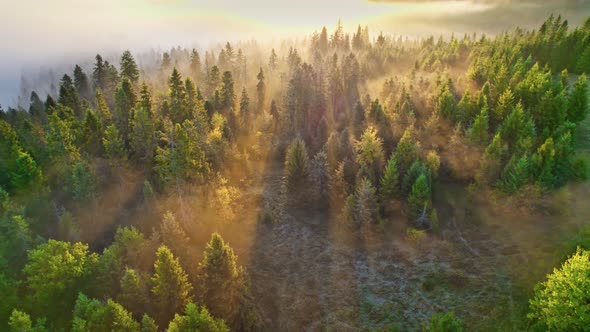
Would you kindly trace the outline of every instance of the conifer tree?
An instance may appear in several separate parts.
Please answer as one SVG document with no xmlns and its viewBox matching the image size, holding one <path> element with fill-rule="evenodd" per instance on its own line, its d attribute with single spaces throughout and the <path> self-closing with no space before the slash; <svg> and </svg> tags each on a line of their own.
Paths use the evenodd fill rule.
<svg viewBox="0 0 590 332">
<path fill-rule="evenodd" d="M 248 96 L 246 88 L 244 87 L 241 94 L 240 103 L 240 115 L 242 119 L 242 123 L 246 131 L 251 128 L 250 127 L 251 122 L 250 105 L 250 100 Z"/>
<path fill-rule="evenodd" d="M 296 138 L 291 143 L 287 151 L 285 163 L 285 167 L 286 183 L 288 191 L 294 194 L 299 190 L 305 187 L 309 173 L 309 159 L 306 146 L 304 142 L 301 138 Z"/>
<path fill-rule="evenodd" d="M 124 142 L 128 142 L 128 138 L 130 130 L 129 122 L 133 116 L 132 111 L 136 103 L 137 99 L 132 83 L 127 77 L 123 77 L 116 89 L 115 98 L 115 124 L 118 130 L 121 134 Z"/>
<path fill-rule="evenodd" d="M 100 121 L 101 128 L 105 128 L 112 124 L 112 115 L 102 92 L 99 88 L 96 91 L 95 103 L 96 105 L 96 113 Z"/>
<path fill-rule="evenodd" d="M 258 74 L 257 75 L 258 82 L 256 86 L 257 96 L 257 108 L 259 113 L 261 113 L 265 106 L 266 96 L 266 89 L 265 78 L 264 73 L 262 68 L 260 68 L 260 70 Z"/>
<path fill-rule="evenodd" d="M 379 137 L 375 128 L 369 126 L 362 135 L 359 141 L 355 141 L 355 148 L 357 156 L 356 160 L 359 165 L 362 176 L 367 177 L 372 182 L 377 181 L 380 177 L 383 164 L 383 143 L 381 138 Z"/>
<path fill-rule="evenodd" d="M 90 100 L 92 96 L 92 92 L 89 80 L 87 76 L 83 71 L 79 65 L 76 65 L 74 71 L 74 84 L 78 93 L 80 97 Z"/>
<path fill-rule="evenodd" d="M 237 264 L 237 257 L 234 253 L 233 249 L 226 243 L 218 233 L 213 233 L 211 239 L 208 243 L 204 251 L 203 260 L 199 263 L 198 270 L 198 279 L 202 301 L 214 316 L 222 318 L 231 323 L 235 320 L 239 309 L 239 298 L 243 285 L 243 271 Z"/>
<path fill-rule="evenodd" d="M 165 324 L 172 319 L 173 315 L 181 310 L 192 300 L 192 286 L 188 280 L 188 276 L 181 267 L 178 260 L 167 247 L 162 245 L 157 249 L 156 256 L 156 260 L 154 264 L 154 273 L 151 279 L 152 285 L 151 292 L 153 297 L 153 301 L 157 314 L 158 319 L 161 324 Z"/>
<path fill-rule="evenodd" d="M 395 198 L 399 195 L 399 172 L 396 158 L 394 153 L 389 157 L 384 173 L 381 179 L 381 184 L 379 189 L 380 193 L 382 199 L 387 200 Z"/>
<path fill-rule="evenodd" d="M 408 199 L 408 206 L 407 204 L 408 216 L 410 217 L 410 221 L 414 223 L 418 222 L 417 226 L 423 227 L 429 225 L 421 225 L 420 220 L 421 216 L 426 215 L 428 217 L 431 206 L 431 193 L 426 175 L 422 174 L 416 179 L 416 181 L 412 187 L 410 195 Z"/>
<path fill-rule="evenodd" d="M 170 119 L 175 123 L 181 123 L 185 120 L 189 118 L 189 115 L 186 108 L 186 92 L 185 85 L 182 79 L 181 75 L 176 68 L 174 68 L 170 77 L 169 82 L 169 86 L 168 95 L 170 110 Z"/>
<path fill-rule="evenodd" d="M 155 150 L 155 126 L 149 112 L 140 102 L 136 108 L 135 106 L 131 123 L 130 146 L 134 156 L 139 161 L 145 163 L 149 163 L 153 157 Z"/>
<path fill-rule="evenodd" d="M 121 61 L 120 74 L 121 78 L 125 77 L 130 80 L 131 83 L 136 84 L 139 79 L 139 70 L 134 58 L 129 50 L 127 50 L 122 54 Z"/>
<path fill-rule="evenodd" d="M 107 90 L 107 69 L 101 55 L 97 54 L 95 58 L 95 63 L 93 71 L 93 79 L 95 87 L 103 91 Z"/>
<path fill-rule="evenodd" d="M 80 103 L 78 94 L 71 78 L 66 73 L 61 80 L 60 83 L 59 93 L 59 97 L 58 102 L 64 106 L 71 108 L 74 112 L 76 116 L 80 116 L 81 112 Z"/>
<path fill-rule="evenodd" d="M 488 109 L 486 104 L 481 110 L 479 114 L 476 118 L 471 128 L 467 131 L 466 135 L 469 140 L 474 144 L 479 145 L 486 145 L 488 141 L 489 131 L 489 126 Z"/>
<path fill-rule="evenodd" d="M 223 320 L 214 318 L 205 307 L 199 307 L 193 303 L 189 303 L 185 308 L 184 315 L 176 314 L 174 318 L 170 323 L 166 332 L 184 332 L 197 331 L 220 332 L 230 332 Z"/>
<path fill-rule="evenodd" d="M 127 152 L 125 148 L 124 142 L 121 137 L 118 130 L 114 125 L 111 125 L 106 128 L 102 142 L 106 157 L 111 161 L 116 162 L 123 161 L 127 159 Z"/>
<path fill-rule="evenodd" d="M 581 75 L 575 83 L 572 90 L 569 95 L 568 101 L 567 116 L 568 121 L 575 123 L 583 121 L 586 117 L 590 109 L 589 106 L 588 85 L 588 81 L 586 75 Z M 590 67 L 588 67 L 588 71 L 590 72 Z"/>
<path fill-rule="evenodd" d="M 191 53 L 190 60 L 190 68 L 192 76 L 195 81 L 200 84 L 201 76 L 201 61 L 200 56 L 197 50 L 193 48 Z"/>
</svg>

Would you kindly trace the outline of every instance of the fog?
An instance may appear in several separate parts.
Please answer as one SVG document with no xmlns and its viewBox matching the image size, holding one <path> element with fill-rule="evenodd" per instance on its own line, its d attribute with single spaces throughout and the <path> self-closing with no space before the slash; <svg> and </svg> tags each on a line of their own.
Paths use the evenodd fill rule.
<svg viewBox="0 0 590 332">
<path fill-rule="evenodd" d="M 85 1 L 65 0 L 47 1 L 23 0 L 18 2 L 0 1 L 0 104 L 5 107 L 18 105 L 23 83 L 43 93 L 50 92 L 50 86 L 35 86 L 39 79 L 58 78 L 65 72 L 70 72 L 72 63 L 86 64 L 88 69 L 96 52 L 114 59 L 126 48 L 138 53 L 164 49 L 179 45 L 204 49 L 216 42 L 246 40 L 276 40 L 294 36 L 305 37 L 324 26 L 333 27 L 340 18 L 348 31 L 358 24 L 369 26 L 373 36 L 380 31 L 413 37 L 454 33 L 459 34 L 475 32 L 493 34 L 519 26 L 530 28 L 537 26 L 552 12 L 562 14 L 574 25 L 590 14 L 590 0 L 564 0 L 552 1 L 530 0 L 469 0 L 465 1 L 383 0 L 270 1 L 266 0 L 237 1 L 223 0 L 123 0 Z M 29 96 L 21 96 L 21 102 L 27 100 Z"/>
</svg>

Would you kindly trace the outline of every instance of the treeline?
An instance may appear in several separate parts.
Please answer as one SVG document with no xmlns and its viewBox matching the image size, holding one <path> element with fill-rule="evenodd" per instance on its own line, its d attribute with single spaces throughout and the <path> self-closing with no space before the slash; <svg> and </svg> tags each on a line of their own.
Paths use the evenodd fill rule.
<svg viewBox="0 0 590 332">
<path fill-rule="evenodd" d="M 126 170 L 140 170 L 145 178 L 143 193 L 146 205 L 171 192 L 181 200 L 188 188 L 202 187 L 201 194 L 214 204 L 220 220 L 234 220 L 239 214 L 241 192 L 255 172 L 252 161 L 285 163 L 284 200 L 287 209 L 314 209 L 332 211 L 332 216 L 365 227 L 402 215 L 413 230 L 436 230 L 439 222 L 432 196 L 438 180 L 461 181 L 510 194 L 530 185 L 549 190 L 588 176 L 588 163 L 575 152 L 576 129 L 588 114 L 588 83 L 584 72 L 590 71 L 590 20 L 572 31 L 560 17 L 550 17 L 537 32 L 518 30 L 491 38 L 484 36 L 414 40 L 379 35 L 371 41 L 367 27 L 349 35 L 339 25 L 331 36 L 326 29 L 283 52 L 246 45 L 236 50 L 231 44 L 205 53 L 177 48 L 163 54 L 159 62 L 140 70 L 130 51 L 122 54 L 118 68 L 97 54 L 92 73 L 86 74 L 78 64 L 60 80 L 58 95 L 44 98 L 32 91 L 29 110 L 12 108 L 0 113 L 0 175 L 1 211 L 0 292 L 3 297 L 0 318 L 17 331 L 35 329 L 109 330 L 125 326 L 124 330 L 195 330 L 255 330 L 260 322 L 249 290 L 247 272 L 238 266 L 232 249 L 215 233 L 200 264 L 195 264 L 187 241 L 192 236 L 168 213 L 149 235 L 132 228 L 119 228 L 112 244 L 99 253 L 90 252 L 87 245 L 79 242 L 81 232 L 73 215 L 80 214 L 109 184 L 121 182 Z M 383 82 L 381 91 L 374 91 L 375 82 Z M 267 220 L 280 218 L 269 211 Z"/>
</svg>

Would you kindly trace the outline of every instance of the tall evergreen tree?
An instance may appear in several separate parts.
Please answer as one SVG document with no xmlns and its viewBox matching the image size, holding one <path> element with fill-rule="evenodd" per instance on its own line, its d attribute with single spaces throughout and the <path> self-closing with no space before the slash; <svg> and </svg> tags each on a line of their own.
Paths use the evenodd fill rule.
<svg viewBox="0 0 590 332">
<path fill-rule="evenodd" d="M 257 75 L 258 82 L 256 86 L 257 96 L 257 107 L 259 114 L 261 113 L 265 106 L 266 96 L 266 87 L 264 73 L 262 68 L 260 68 L 260 70 L 258 74 Z"/>
<path fill-rule="evenodd" d="M 179 312 L 192 300 L 192 286 L 188 280 L 188 276 L 181 267 L 178 260 L 166 246 L 160 246 L 156 253 L 156 260 L 154 264 L 154 273 L 151 279 L 152 285 L 151 291 L 158 319 L 161 324 L 165 324 L 172 319 L 175 313 Z"/>
<path fill-rule="evenodd" d="M 120 63 L 120 74 L 121 78 L 125 77 L 130 80 L 134 84 L 138 83 L 139 77 L 139 70 L 134 58 L 129 50 L 126 50 L 122 55 Z"/>
</svg>

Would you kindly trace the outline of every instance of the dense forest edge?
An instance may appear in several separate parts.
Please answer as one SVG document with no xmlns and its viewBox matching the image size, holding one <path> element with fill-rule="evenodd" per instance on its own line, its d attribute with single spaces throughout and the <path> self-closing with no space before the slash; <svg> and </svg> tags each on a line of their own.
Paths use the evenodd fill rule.
<svg viewBox="0 0 590 332">
<path fill-rule="evenodd" d="M 494 36 L 474 35 L 415 39 L 379 34 L 372 38 L 366 26 L 347 34 L 339 23 L 331 35 L 326 28 L 302 40 L 267 45 L 261 42 L 226 43 L 205 51 L 178 47 L 138 62 L 128 50 L 115 60 L 96 55 L 92 69 L 77 65 L 44 95 L 31 91 L 29 107 L 0 110 L 0 331 L 141 331 L 402 330 L 445 331 L 480 330 L 587 331 L 590 324 L 590 226 L 587 222 L 590 167 L 590 91 L 586 74 L 590 72 L 590 17 L 580 27 L 570 27 L 564 18 L 552 15 L 536 30 L 517 29 Z"/>
</svg>

